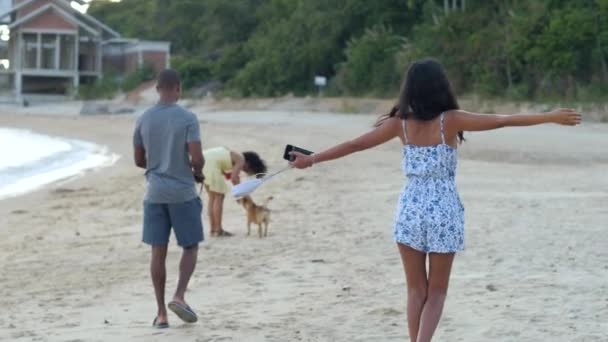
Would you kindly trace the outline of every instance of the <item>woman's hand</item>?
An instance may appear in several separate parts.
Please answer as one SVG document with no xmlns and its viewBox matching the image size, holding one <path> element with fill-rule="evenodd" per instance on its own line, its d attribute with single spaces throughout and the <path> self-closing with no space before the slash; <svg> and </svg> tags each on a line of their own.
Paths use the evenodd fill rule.
<svg viewBox="0 0 608 342">
<path fill-rule="evenodd" d="M 233 172 L 231 176 L 231 181 L 233 185 L 237 185 L 240 184 L 240 177 L 239 173 Z"/>
<path fill-rule="evenodd" d="M 565 109 L 561 108 L 563 109 L 558 109 L 553 111 L 549 113 L 551 117 L 551 122 L 562 125 L 574 126 L 580 124 L 582 119 L 581 114 L 577 112 L 573 109 Z"/>
<path fill-rule="evenodd" d="M 314 164 L 313 157 L 297 152 L 291 152 L 290 154 L 293 158 L 293 159 L 289 164 L 293 167 L 300 169 L 310 168 Z"/>
</svg>

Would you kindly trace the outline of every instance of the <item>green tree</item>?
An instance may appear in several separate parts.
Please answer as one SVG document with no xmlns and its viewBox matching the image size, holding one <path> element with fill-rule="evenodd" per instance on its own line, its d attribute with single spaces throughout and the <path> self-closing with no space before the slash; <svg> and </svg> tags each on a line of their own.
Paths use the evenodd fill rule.
<svg viewBox="0 0 608 342">
<path fill-rule="evenodd" d="M 128 37 L 171 41 L 175 64 L 185 75 L 190 86 L 217 79 L 226 86 L 245 96 L 275 96 L 287 93 L 304 94 L 314 92 L 313 77 L 320 74 L 330 78 L 332 84 L 344 93 L 382 95 L 396 91 L 399 86 L 396 80 L 411 61 L 425 57 L 434 57 L 444 64 L 457 91 L 528 99 L 541 97 L 568 98 L 585 98 L 590 93 L 599 95 L 608 88 L 608 0 L 542 0 L 532 1 L 510 0 L 302 0 L 124 0 L 118 3 L 98 0 L 91 4 L 90 13 Z"/>
<path fill-rule="evenodd" d="M 366 31 L 362 36 L 349 41 L 345 50 L 346 61 L 340 65 L 338 78 L 345 93 L 360 95 L 373 95 L 382 96 L 393 95 L 398 86 L 402 74 L 396 70 L 396 61 L 397 53 L 404 42 L 402 38 L 383 26 L 376 26 Z"/>
</svg>

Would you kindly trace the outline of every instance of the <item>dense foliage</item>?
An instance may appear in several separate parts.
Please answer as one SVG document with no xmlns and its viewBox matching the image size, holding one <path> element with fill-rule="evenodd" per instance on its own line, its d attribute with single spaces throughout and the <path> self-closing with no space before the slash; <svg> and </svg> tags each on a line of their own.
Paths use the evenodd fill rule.
<svg viewBox="0 0 608 342">
<path fill-rule="evenodd" d="M 127 36 L 171 41 L 175 58 L 173 66 L 184 73 L 187 87 L 193 87 L 220 80 L 231 91 L 244 96 L 274 96 L 288 93 L 305 94 L 315 91 L 313 82 L 314 75 L 326 75 L 330 80 L 330 91 L 335 94 L 393 96 L 399 89 L 399 80 L 410 61 L 423 57 L 434 57 L 444 63 L 458 91 L 521 99 L 546 98 L 597 99 L 608 90 L 608 0 L 330 0 L 124 0 L 117 2 L 98 0 L 92 3 L 90 13 Z"/>
</svg>

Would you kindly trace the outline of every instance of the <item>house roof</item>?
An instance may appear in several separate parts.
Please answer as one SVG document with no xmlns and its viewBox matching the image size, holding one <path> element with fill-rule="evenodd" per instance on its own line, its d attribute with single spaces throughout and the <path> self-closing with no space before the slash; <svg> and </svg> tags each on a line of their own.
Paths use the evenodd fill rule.
<svg viewBox="0 0 608 342">
<path fill-rule="evenodd" d="M 18 25 L 17 22 L 23 23 L 25 18 L 31 19 L 49 9 L 51 5 L 55 11 L 56 10 L 66 19 L 84 28 L 88 31 L 96 31 L 90 26 L 97 26 L 107 33 L 113 38 L 117 38 L 121 35 L 112 29 L 110 27 L 88 14 L 80 12 L 71 7 L 69 0 L 52 0 L 49 4 L 42 6 L 46 10 L 40 11 L 38 9 L 10 24 L 9 27 L 13 27 Z M 0 20 L 25 7 L 36 1 L 41 1 L 39 0 L 25 0 L 13 6 L 10 10 L 0 14 Z M 32 16 L 30 15 L 36 12 L 36 15 Z M 79 1 L 77 2 L 84 3 L 83 1 Z"/>
<path fill-rule="evenodd" d="M 98 25 L 112 36 L 114 37 L 112 38 L 117 38 L 121 36 L 120 34 L 105 24 L 94 17 L 86 13 L 83 13 L 75 10 L 69 6 L 76 15 L 81 17 Z M 69 3 L 69 1 L 65 0 L 61 0 L 59 1 L 64 1 L 65 3 Z M 77 2 L 81 3 L 85 3 L 87 2 L 79 1 Z"/>
<path fill-rule="evenodd" d="M 95 36 L 97 36 L 101 33 L 92 28 L 88 25 L 79 20 L 69 13 L 64 10 L 53 3 L 49 3 L 29 13 L 23 17 L 8 25 L 11 29 L 17 26 L 22 25 L 34 19 L 43 13 L 49 10 L 55 11 L 60 15 L 66 20 L 82 28 L 90 33 Z"/>
</svg>

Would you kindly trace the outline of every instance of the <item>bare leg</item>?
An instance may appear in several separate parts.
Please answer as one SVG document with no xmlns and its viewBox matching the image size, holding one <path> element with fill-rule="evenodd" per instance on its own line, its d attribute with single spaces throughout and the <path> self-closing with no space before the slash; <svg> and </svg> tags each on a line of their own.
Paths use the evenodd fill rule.
<svg viewBox="0 0 608 342">
<path fill-rule="evenodd" d="M 179 268 L 180 272 L 178 283 L 174 296 L 173 300 L 181 304 L 185 304 L 185 294 L 190 279 L 195 269 L 197 260 L 198 248 L 198 244 L 193 246 L 183 249 L 182 257 L 181 259 Z"/>
<path fill-rule="evenodd" d="M 211 191 L 208 191 L 209 195 L 208 211 L 209 213 L 211 228 L 211 236 L 215 235 L 219 236 L 223 232 L 222 225 L 223 206 L 224 196 L 223 194 Z"/>
<path fill-rule="evenodd" d="M 223 210 L 224 196 L 223 194 L 216 194 L 216 199 L 214 205 L 214 211 L 216 218 L 217 229 L 220 233 L 223 230 L 222 221 Z"/>
<path fill-rule="evenodd" d="M 408 298 L 407 301 L 407 309 L 408 327 L 410 339 L 413 342 L 417 341 L 422 311 L 427 298 L 427 285 L 426 262 L 426 254 L 404 245 L 398 244 L 399 249 L 406 277 Z"/>
<path fill-rule="evenodd" d="M 216 224 L 217 224 L 216 228 L 218 233 L 226 235 L 231 235 L 223 230 L 222 221 L 224 198 L 225 198 L 224 194 L 216 193 L 215 194 L 215 201 L 213 207 L 214 215 L 216 218 Z"/>
<path fill-rule="evenodd" d="M 451 269 L 455 254 L 453 253 L 445 254 L 431 253 L 429 256 L 429 274 L 427 295 L 427 300 L 424 306 L 420 322 L 420 328 L 417 342 L 430 342 L 437 327 L 441 316 L 447 294 L 449 280 Z"/>
<path fill-rule="evenodd" d="M 166 272 L 165 262 L 167 253 L 167 244 L 162 246 L 152 246 L 152 254 L 150 268 L 151 276 L 155 292 L 158 310 L 157 313 L 157 323 L 164 323 L 168 322 L 167 313 L 165 303 L 165 294 Z"/>
<path fill-rule="evenodd" d="M 214 198 L 213 193 L 208 189 L 210 188 L 206 188 L 207 190 L 207 214 L 209 217 L 209 224 L 212 237 L 214 233 L 215 222 L 215 219 L 213 215 L 213 202 Z"/>
</svg>

